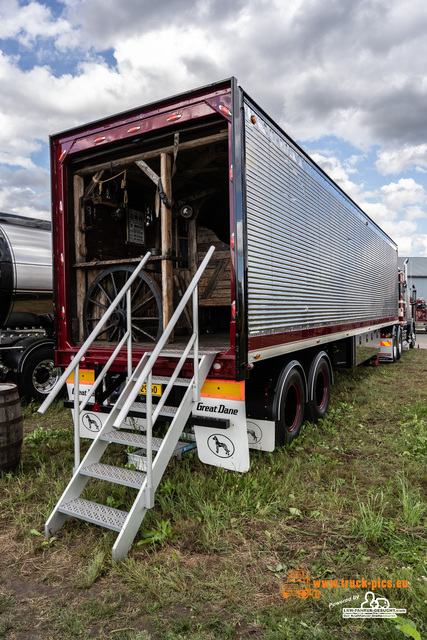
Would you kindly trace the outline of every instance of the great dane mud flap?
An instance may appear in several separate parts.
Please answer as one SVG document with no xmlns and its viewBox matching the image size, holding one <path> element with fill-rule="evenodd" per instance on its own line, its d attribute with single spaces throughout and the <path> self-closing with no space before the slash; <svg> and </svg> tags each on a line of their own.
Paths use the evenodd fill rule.
<svg viewBox="0 0 427 640">
<path fill-rule="evenodd" d="M 193 419 L 198 417 L 211 418 L 218 420 L 223 419 L 229 421 L 229 428 L 225 429 L 207 426 L 198 426 L 196 420 L 194 428 L 199 458 L 204 463 L 240 472 L 245 472 L 249 470 L 249 453 L 248 438 L 246 428 L 246 422 L 244 392 L 244 383 L 234 383 L 227 381 L 217 381 L 209 380 L 204 383 L 200 398 L 192 412 Z"/>
<path fill-rule="evenodd" d="M 227 418 L 230 422 L 230 428 L 224 429 L 198 426 L 196 421 L 194 428 L 199 458 L 204 463 L 240 472 L 245 472 L 249 470 L 249 450 L 246 426 L 245 401 L 225 401 L 220 403 L 212 399 L 202 398 L 193 411 L 193 418 L 198 416 L 203 417 Z M 230 413 L 224 413 L 226 409 Z"/>
<path fill-rule="evenodd" d="M 275 445 L 275 423 L 271 421 L 254 419 L 252 418 L 247 418 L 246 424 L 246 428 L 249 447 L 250 449 L 254 449 L 271 452 L 274 451 Z"/>
</svg>

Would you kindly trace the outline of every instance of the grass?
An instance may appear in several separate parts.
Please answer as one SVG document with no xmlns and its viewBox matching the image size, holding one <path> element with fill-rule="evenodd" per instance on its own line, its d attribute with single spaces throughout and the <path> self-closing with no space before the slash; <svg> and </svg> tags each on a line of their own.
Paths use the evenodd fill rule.
<svg viewBox="0 0 427 640">
<path fill-rule="evenodd" d="M 195 454 L 171 463 L 128 557 L 117 565 L 110 560 L 115 534 L 79 521 L 70 521 L 47 542 L 43 535 L 45 520 L 67 483 L 73 466 L 73 436 L 70 412 L 57 405 L 45 416 L 37 415 L 34 403 L 23 407 L 25 434 L 21 467 L 15 472 L 0 476 L 1 513 L 0 518 L 0 639 L 26 637 L 38 639 L 203 640 L 361 639 L 402 639 L 409 636 L 427 639 L 427 350 L 406 351 L 396 365 L 336 371 L 330 411 L 318 425 L 306 423 L 301 437 L 290 446 L 271 453 L 252 452 L 250 473 L 237 474 L 201 464 Z M 357 596 L 355 607 L 360 605 L 368 588 L 351 588 L 350 580 L 385 581 L 374 593 L 389 600 L 391 607 L 406 609 L 401 621 L 376 619 L 343 619 L 343 600 Z M 300 567 L 310 572 L 312 580 L 336 580 L 339 587 L 321 586 L 320 597 L 282 599 L 280 592 L 290 570 Z M 87 489 L 88 496 L 125 510 L 132 504 L 133 492 L 126 488 L 93 482 Z M 404 587 L 392 587 L 400 581 L 408 584 Z M 112 453 L 120 461 L 119 448 Z"/>
</svg>

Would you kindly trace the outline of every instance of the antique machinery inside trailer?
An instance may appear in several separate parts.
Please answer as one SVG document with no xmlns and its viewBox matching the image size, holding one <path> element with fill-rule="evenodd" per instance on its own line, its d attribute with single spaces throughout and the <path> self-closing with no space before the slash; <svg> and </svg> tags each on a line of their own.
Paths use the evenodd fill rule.
<svg viewBox="0 0 427 640">
<path fill-rule="evenodd" d="M 80 158 L 73 166 L 72 185 L 73 201 L 68 204 L 73 213 L 69 218 L 69 243 L 72 259 L 70 278 L 72 295 L 72 340 L 78 344 L 91 332 L 129 276 L 140 257 L 150 250 L 153 256 L 132 289 L 132 329 L 134 342 L 150 346 L 158 339 L 206 252 L 213 243 L 217 249 L 199 288 L 201 334 L 229 334 L 230 312 L 230 239 L 228 135 L 223 119 L 201 127 L 178 130 L 150 139 L 134 140 L 133 144 L 109 153 L 109 162 L 103 161 L 102 154 Z M 101 343 L 117 342 L 123 334 L 126 321 L 124 307 L 119 309 L 98 339 Z M 176 330 L 175 337 L 189 329 L 191 312 L 189 307 L 183 320 Z"/>
</svg>

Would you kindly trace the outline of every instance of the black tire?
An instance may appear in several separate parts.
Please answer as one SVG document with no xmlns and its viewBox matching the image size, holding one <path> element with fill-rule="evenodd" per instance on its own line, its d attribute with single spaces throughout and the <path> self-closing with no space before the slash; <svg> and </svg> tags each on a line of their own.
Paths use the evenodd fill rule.
<svg viewBox="0 0 427 640">
<path fill-rule="evenodd" d="M 285 367 L 282 371 L 279 377 L 275 392 L 276 438 L 276 443 L 280 446 L 291 443 L 300 433 L 304 418 L 305 399 L 306 395 L 305 384 L 302 373 L 296 360 Z"/>
<path fill-rule="evenodd" d="M 320 356 L 318 354 L 314 359 L 310 367 L 308 378 L 308 391 L 309 397 L 306 406 L 306 418 L 313 423 L 324 417 L 327 411 L 330 399 L 331 385 L 331 374 L 329 364 L 325 355 Z M 312 399 L 309 398 L 312 394 Z"/>
<path fill-rule="evenodd" d="M 142 271 L 131 288 L 132 342 L 156 342 L 162 333 L 163 327 L 162 306 L 160 289 L 156 282 L 149 275 Z M 107 269 L 97 276 L 90 286 L 86 295 L 83 308 L 83 324 L 86 337 L 90 334 L 134 271 L 134 267 L 128 266 L 114 266 Z M 110 342 L 119 342 L 126 331 L 126 295 L 118 305 L 115 312 L 100 333 L 96 340 L 106 340 Z"/>
<path fill-rule="evenodd" d="M 24 361 L 22 371 L 18 376 L 18 389 L 21 397 L 25 397 L 28 399 L 33 399 L 40 402 L 44 400 L 57 383 L 62 373 L 59 367 L 55 367 L 54 356 L 54 350 L 52 346 L 44 345 L 32 351 Z"/>
</svg>

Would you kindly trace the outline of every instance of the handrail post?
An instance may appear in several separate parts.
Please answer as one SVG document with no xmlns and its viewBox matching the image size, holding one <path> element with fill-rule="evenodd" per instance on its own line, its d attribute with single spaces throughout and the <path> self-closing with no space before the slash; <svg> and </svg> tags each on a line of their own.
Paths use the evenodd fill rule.
<svg viewBox="0 0 427 640">
<path fill-rule="evenodd" d="M 152 372 L 151 369 L 147 377 L 146 386 L 146 466 L 147 480 L 146 493 L 147 491 L 146 500 L 146 507 L 151 509 L 154 505 L 154 497 L 152 471 L 152 429 L 153 425 L 152 402 Z"/>
<path fill-rule="evenodd" d="M 78 362 L 74 372 L 74 473 L 80 464 L 80 408 L 79 385 L 79 364 Z"/>
<path fill-rule="evenodd" d="M 131 300 L 131 288 L 129 288 L 126 294 L 127 312 L 127 330 L 129 334 L 127 342 L 127 359 L 128 377 L 128 381 L 132 375 L 132 323 Z"/>
<path fill-rule="evenodd" d="M 193 374 L 194 378 L 193 393 L 193 401 L 196 402 L 199 398 L 199 333 L 198 310 L 198 285 L 197 283 L 192 293 L 193 325 L 193 333 L 195 334 L 195 338 L 193 350 Z"/>
</svg>

